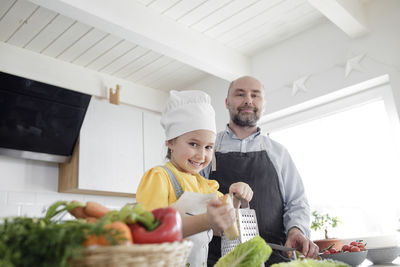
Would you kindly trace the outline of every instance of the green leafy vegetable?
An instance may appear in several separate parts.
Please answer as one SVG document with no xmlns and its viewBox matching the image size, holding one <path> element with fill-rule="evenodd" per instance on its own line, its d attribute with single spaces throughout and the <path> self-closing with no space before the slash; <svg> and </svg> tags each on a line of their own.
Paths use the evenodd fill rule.
<svg viewBox="0 0 400 267">
<path fill-rule="evenodd" d="M 53 222 L 42 218 L 40 219 L 21 217 L 16 218 L 6 218 L 0 226 L 0 266 L 11 267 L 28 266 L 59 267 L 67 266 L 67 260 L 71 257 L 76 257 L 82 254 L 82 245 L 86 237 L 86 233 L 91 229 L 92 225 L 79 221 L 75 221 Z"/>
<path fill-rule="evenodd" d="M 244 243 L 240 244 L 227 254 L 219 259 L 214 267 L 258 267 L 266 261 L 271 256 L 272 250 L 260 236 L 256 236 L 248 241 Z"/>
</svg>

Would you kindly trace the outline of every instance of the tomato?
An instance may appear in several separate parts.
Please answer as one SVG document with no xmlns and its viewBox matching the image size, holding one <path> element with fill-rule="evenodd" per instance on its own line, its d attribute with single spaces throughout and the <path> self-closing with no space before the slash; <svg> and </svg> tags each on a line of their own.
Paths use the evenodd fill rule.
<svg viewBox="0 0 400 267">
<path fill-rule="evenodd" d="M 358 242 L 354 241 L 353 241 L 349 244 L 352 246 L 357 246 L 358 244 Z"/>
<path fill-rule="evenodd" d="M 348 251 L 350 250 L 350 246 L 346 244 L 342 246 L 342 250 L 343 252 Z"/>
<path fill-rule="evenodd" d="M 351 252 L 359 252 L 360 250 L 360 248 L 356 246 L 354 246 L 351 248 Z"/>
<path fill-rule="evenodd" d="M 328 251 L 323 251 L 323 254 L 332 254 Z"/>
<path fill-rule="evenodd" d="M 334 248 L 330 248 L 329 251 L 331 254 L 334 254 L 339 252 Z"/>
</svg>

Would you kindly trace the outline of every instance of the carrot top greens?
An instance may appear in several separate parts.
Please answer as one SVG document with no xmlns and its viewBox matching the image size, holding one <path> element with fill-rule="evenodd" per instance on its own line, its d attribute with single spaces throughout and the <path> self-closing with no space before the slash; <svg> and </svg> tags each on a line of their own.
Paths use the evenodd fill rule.
<svg viewBox="0 0 400 267">
<path fill-rule="evenodd" d="M 43 219 L 39 219 L 22 217 L 16 218 L 7 218 L 0 222 L 0 266 L 9 267 L 16 266 L 41 266 L 46 267 L 55 266 L 59 267 L 67 266 L 67 259 L 78 256 L 82 253 L 82 244 L 85 239 L 85 232 L 90 231 L 91 225 L 77 221 L 65 221 L 55 222 Z"/>
</svg>

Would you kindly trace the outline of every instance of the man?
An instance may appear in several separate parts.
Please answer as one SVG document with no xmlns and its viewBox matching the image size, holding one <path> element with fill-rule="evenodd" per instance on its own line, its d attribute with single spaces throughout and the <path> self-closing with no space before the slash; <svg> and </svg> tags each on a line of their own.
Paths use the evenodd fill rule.
<svg viewBox="0 0 400 267">
<path fill-rule="evenodd" d="M 278 143 L 261 134 L 256 124 L 262 113 L 264 101 L 264 88 L 258 80 L 252 77 L 245 76 L 233 81 L 230 85 L 225 103 L 230 115 L 230 120 L 225 131 L 218 133 L 214 149 L 215 155 L 213 161 L 201 173 L 204 177 L 217 180 L 220 185 L 220 191 L 224 193 L 228 192 L 229 185 L 235 182 L 243 181 L 249 184 L 254 193 L 250 206 L 256 213 L 260 235 L 268 242 L 295 248 L 307 257 L 316 257 L 318 253 L 318 248 L 309 238 L 309 226 L 310 222 L 309 207 L 302 181 L 294 164 L 286 149 Z M 220 237 L 214 237 L 209 247 L 208 266 L 213 266 L 221 256 L 221 250 Z M 266 265 L 289 260 L 288 255 L 284 252 L 274 251 Z"/>
</svg>

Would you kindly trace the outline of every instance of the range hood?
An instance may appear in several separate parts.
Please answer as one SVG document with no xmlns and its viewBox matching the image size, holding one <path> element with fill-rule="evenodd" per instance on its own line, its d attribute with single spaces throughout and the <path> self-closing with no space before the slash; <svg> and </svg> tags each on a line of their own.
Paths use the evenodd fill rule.
<svg viewBox="0 0 400 267">
<path fill-rule="evenodd" d="M 91 97 L 90 95 L 85 94 L 66 89 L 2 72 L 0 72 L 0 154 L 14 157 L 18 157 L 55 162 L 67 162 L 72 153 L 78 138 L 79 134 Z"/>
</svg>

